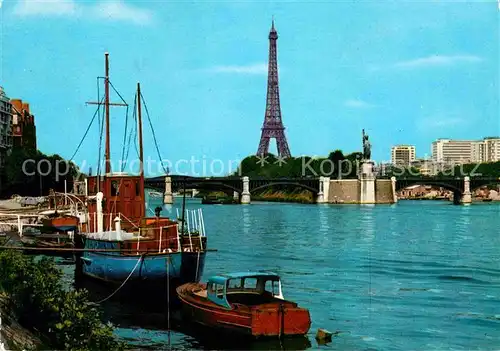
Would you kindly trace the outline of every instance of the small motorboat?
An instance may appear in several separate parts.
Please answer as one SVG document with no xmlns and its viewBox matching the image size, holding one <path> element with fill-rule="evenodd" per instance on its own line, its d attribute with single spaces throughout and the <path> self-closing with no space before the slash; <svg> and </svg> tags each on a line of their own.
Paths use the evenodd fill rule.
<svg viewBox="0 0 500 351">
<path fill-rule="evenodd" d="M 62 232 L 71 231 L 75 231 L 78 227 L 79 221 L 79 217 L 71 215 L 63 214 L 59 214 L 56 212 L 55 214 L 49 217 L 42 220 L 43 226 L 45 228 L 50 228 L 50 229 Z"/>
<path fill-rule="evenodd" d="M 254 337 L 299 336 L 307 334 L 311 324 L 310 314 L 307 309 L 299 307 L 296 303 L 284 299 L 282 289 L 280 277 L 274 273 L 252 272 L 248 273 L 234 273 L 210 277 L 206 284 L 200 283 L 188 283 L 177 287 L 177 294 L 182 306 L 183 316 L 187 319 L 207 327 Z"/>
<path fill-rule="evenodd" d="M 38 233 L 34 235 L 26 231 L 20 241 L 25 249 L 24 251 L 26 254 L 37 255 L 57 256 L 62 257 L 73 257 L 73 251 L 61 250 L 57 249 L 70 249 L 74 248 L 74 245 L 72 236 L 60 233 L 50 234 L 46 234 Z"/>
<path fill-rule="evenodd" d="M 237 202 L 231 197 L 220 197 L 212 195 L 208 196 L 203 197 L 201 203 L 204 204 L 236 204 Z"/>
</svg>

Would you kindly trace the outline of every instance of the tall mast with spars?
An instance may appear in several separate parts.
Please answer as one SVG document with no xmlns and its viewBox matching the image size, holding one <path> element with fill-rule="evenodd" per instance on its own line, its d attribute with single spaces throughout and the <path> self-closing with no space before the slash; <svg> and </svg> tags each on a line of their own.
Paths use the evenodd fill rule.
<svg viewBox="0 0 500 351">
<path fill-rule="evenodd" d="M 105 175 L 111 173 L 110 148 L 110 122 L 109 99 L 109 54 L 107 51 L 105 54 L 105 114 L 106 132 L 105 151 Z"/>
<path fill-rule="evenodd" d="M 144 176 L 143 153 L 143 145 L 142 126 L 142 122 L 141 101 L 142 97 L 140 87 L 140 83 L 137 83 L 137 106 L 138 112 L 137 110 L 138 122 L 138 138 L 139 150 L 140 172 L 140 192 L 141 196 L 144 196 Z M 142 206 L 141 211 L 141 217 L 145 214 L 142 212 L 146 210 Z"/>
</svg>

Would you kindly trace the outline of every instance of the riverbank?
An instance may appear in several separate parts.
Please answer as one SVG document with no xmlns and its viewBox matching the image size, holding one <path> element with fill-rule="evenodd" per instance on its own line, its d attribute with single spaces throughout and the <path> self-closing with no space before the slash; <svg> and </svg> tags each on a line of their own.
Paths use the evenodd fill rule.
<svg viewBox="0 0 500 351">
<path fill-rule="evenodd" d="M 36 260 L 34 256 L 27 256 L 15 250 L 2 250 L 0 254 L 0 293 L 2 297 L 0 307 L 1 316 L 7 323 L 2 329 L 2 337 L 9 348 L 22 350 L 38 348 L 64 350 L 79 350 L 83 351 L 98 349 L 114 350 L 123 349 L 123 345 L 119 342 L 113 334 L 113 327 L 108 324 L 103 324 L 101 320 L 101 312 L 88 300 L 88 293 L 84 290 L 76 290 L 65 287 L 62 279 L 63 273 L 55 264 L 54 260 L 44 257 Z"/>
<path fill-rule="evenodd" d="M 24 328 L 20 325 L 10 311 L 9 304 L 9 297 L 4 293 L 0 293 L 0 317 L 1 321 L 0 330 L 0 344 L 3 344 L 6 350 L 30 350 L 43 348 L 43 343 L 35 334 Z"/>
<path fill-rule="evenodd" d="M 252 201 L 282 202 L 299 203 L 314 203 L 314 197 L 312 193 L 306 190 L 297 189 L 293 191 L 285 191 L 287 190 L 280 191 L 266 190 L 262 192 L 256 194 L 252 194 Z"/>
<path fill-rule="evenodd" d="M 0 200 L 0 209 L 3 210 L 13 210 L 20 209 L 22 208 L 21 204 L 14 199 L 3 199 L 5 200 Z"/>
</svg>

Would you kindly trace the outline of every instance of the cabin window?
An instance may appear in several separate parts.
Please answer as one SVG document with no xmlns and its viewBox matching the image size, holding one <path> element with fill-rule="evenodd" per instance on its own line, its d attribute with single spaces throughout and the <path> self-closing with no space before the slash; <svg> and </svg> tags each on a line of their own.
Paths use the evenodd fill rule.
<svg viewBox="0 0 500 351">
<path fill-rule="evenodd" d="M 140 197 L 140 186 L 139 182 L 136 181 L 135 184 L 135 190 L 137 198 L 139 195 Z"/>
<path fill-rule="evenodd" d="M 267 280 L 265 286 L 265 290 L 275 296 L 278 295 L 279 295 L 279 282 L 277 281 L 271 280 Z"/>
<path fill-rule="evenodd" d="M 244 288 L 247 289 L 256 289 L 257 287 L 257 279 L 255 278 L 246 278 L 244 281 Z"/>
<path fill-rule="evenodd" d="M 217 284 L 216 287 L 216 294 L 218 298 L 223 298 L 224 287 L 223 285 Z"/>
<path fill-rule="evenodd" d="M 215 294 L 215 289 L 213 284 L 211 283 L 209 283 L 208 286 L 208 291 L 213 294 L 214 292 Z"/>
<path fill-rule="evenodd" d="M 241 289 L 243 287 L 242 284 L 242 280 L 240 279 L 230 279 L 228 283 L 228 289 Z"/>
<path fill-rule="evenodd" d="M 111 196 L 117 196 L 119 193 L 119 188 L 118 181 L 112 181 L 111 184 Z"/>
</svg>

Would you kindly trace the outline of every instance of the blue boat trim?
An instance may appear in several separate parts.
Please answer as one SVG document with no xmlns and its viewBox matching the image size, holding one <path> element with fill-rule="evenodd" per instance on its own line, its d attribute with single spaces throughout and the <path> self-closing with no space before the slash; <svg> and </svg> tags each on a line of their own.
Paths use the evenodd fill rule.
<svg viewBox="0 0 500 351">
<path fill-rule="evenodd" d="M 165 282 L 167 279 L 181 281 L 198 281 L 203 271 L 206 252 L 183 252 L 159 253 L 155 252 L 150 254 L 136 255 L 123 255 L 119 252 L 97 252 L 85 251 L 81 258 L 84 264 L 82 266 L 82 273 L 87 276 L 108 282 L 122 283 L 130 276 L 130 281 L 152 281 Z M 119 241 L 108 241 L 96 239 L 86 238 L 85 243 L 85 248 L 90 249 L 119 249 Z"/>
</svg>

